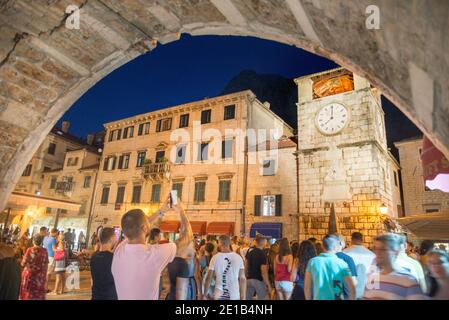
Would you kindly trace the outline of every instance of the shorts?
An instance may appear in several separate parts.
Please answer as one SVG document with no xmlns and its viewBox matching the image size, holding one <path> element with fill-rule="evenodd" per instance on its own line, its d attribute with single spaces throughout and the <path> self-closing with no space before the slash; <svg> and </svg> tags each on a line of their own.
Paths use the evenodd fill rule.
<svg viewBox="0 0 449 320">
<path fill-rule="evenodd" d="M 264 282 L 257 279 L 247 279 L 247 284 L 246 299 L 248 300 L 252 300 L 255 294 L 257 295 L 257 299 L 260 300 L 267 300 L 269 297 L 269 293 L 266 286 Z"/>
<path fill-rule="evenodd" d="M 54 257 L 48 257 L 49 263 L 48 262 L 47 274 L 52 274 L 54 273 L 55 265 Z"/>
<path fill-rule="evenodd" d="M 293 290 L 293 282 L 289 281 L 275 281 L 275 286 L 277 291 L 282 291 L 286 293 L 291 293 Z"/>
</svg>

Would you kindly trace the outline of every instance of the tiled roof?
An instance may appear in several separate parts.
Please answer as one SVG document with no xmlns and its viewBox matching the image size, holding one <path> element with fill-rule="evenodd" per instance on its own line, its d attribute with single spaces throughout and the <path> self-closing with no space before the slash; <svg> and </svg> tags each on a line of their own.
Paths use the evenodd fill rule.
<svg viewBox="0 0 449 320">
<path fill-rule="evenodd" d="M 67 133 L 63 132 L 60 128 L 56 127 L 54 127 L 50 132 L 60 137 L 62 137 L 75 143 L 82 145 L 82 146 L 87 145 L 86 141 L 69 133 Z"/>
</svg>

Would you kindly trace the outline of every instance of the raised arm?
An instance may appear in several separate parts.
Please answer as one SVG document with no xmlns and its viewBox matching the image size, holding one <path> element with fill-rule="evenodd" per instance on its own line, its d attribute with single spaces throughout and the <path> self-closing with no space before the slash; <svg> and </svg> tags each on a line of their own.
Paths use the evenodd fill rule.
<svg viewBox="0 0 449 320">
<path fill-rule="evenodd" d="M 169 197 L 167 197 L 165 201 L 162 204 L 162 205 L 158 211 L 157 211 L 149 217 L 148 216 L 148 221 L 150 224 L 157 220 L 158 218 L 163 216 L 164 214 L 170 210 L 169 203 Z"/>
<path fill-rule="evenodd" d="M 192 245 L 193 243 L 193 234 L 191 226 L 189 221 L 186 215 L 182 204 L 178 202 L 178 205 L 174 207 L 174 210 L 179 213 L 181 226 L 180 227 L 180 236 L 178 241 L 177 250 L 178 250 L 177 255 L 182 255 L 183 251 L 187 249 L 191 243 Z"/>
</svg>

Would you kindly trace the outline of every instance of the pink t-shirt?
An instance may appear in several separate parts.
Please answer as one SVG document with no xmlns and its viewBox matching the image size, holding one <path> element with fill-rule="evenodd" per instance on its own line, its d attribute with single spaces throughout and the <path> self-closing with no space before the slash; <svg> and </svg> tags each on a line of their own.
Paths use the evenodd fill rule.
<svg viewBox="0 0 449 320">
<path fill-rule="evenodd" d="M 152 245 L 136 244 L 129 244 L 125 240 L 115 249 L 112 265 L 112 271 L 119 300 L 158 300 L 159 296 L 159 286 L 161 273 L 168 263 L 172 262 L 176 254 L 176 245 L 172 243 Z"/>
</svg>

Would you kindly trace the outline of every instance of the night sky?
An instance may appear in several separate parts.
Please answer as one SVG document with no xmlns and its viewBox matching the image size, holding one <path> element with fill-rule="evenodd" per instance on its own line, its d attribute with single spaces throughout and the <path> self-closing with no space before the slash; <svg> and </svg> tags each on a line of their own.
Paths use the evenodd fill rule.
<svg viewBox="0 0 449 320">
<path fill-rule="evenodd" d="M 159 45 L 151 52 L 139 57 L 116 70 L 100 81 L 78 100 L 62 118 L 71 121 L 71 133 L 79 136 L 83 136 L 103 129 L 102 124 L 111 121 L 175 105 L 220 95 L 227 83 L 243 70 L 253 70 L 259 74 L 274 74 L 289 78 L 293 78 L 337 67 L 333 62 L 295 47 L 251 37 L 215 36 L 193 36 L 183 35 L 180 40 L 164 45 Z M 405 123 L 401 127 L 402 133 L 389 129 L 387 124 L 387 133 L 397 140 L 420 133 L 402 114 L 387 102 L 383 104 L 387 115 Z"/>
</svg>

